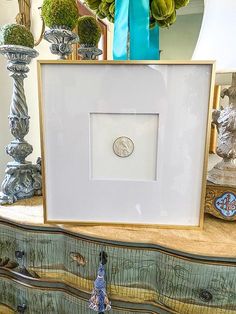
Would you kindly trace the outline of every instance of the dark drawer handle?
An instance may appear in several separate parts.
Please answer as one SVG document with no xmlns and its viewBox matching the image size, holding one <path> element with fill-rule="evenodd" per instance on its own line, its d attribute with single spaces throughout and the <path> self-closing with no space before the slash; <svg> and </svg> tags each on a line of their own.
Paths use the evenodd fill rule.
<svg viewBox="0 0 236 314">
<path fill-rule="evenodd" d="M 19 251 L 15 251 L 15 255 L 16 259 L 22 259 L 24 257 L 25 253 L 24 251 L 18 250 Z"/>
<path fill-rule="evenodd" d="M 213 296 L 209 291 L 205 290 L 201 290 L 199 294 L 199 298 L 204 302 L 208 302 L 212 301 L 213 297 Z"/>
<path fill-rule="evenodd" d="M 17 313 L 21 313 L 21 314 L 25 312 L 27 308 L 26 304 L 20 304 L 22 305 L 18 305 L 17 308 Z"/>
<path fill-rule="evenodd" d="M 102 251 L 101 251 L 99 255 L 99 258 L 102 265 L 105 265 L 107 262 L 108 256 L 106 252 Z"/>
</svg>

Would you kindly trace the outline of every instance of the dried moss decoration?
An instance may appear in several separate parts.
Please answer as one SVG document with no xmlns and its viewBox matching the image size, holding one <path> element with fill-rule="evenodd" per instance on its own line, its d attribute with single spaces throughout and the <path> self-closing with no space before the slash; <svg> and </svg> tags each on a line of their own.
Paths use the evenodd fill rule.
<svg viewBox="0 0 236 314">
<path fill-rule="evenodd" d="M 76 2 L 75 0 L 44 0 L 42 7 L 42 16 L 46 25 L 50 28 L 59 28 L 57 27 L 73 30 L 76 26 L 79 14 Z"/>
<path fill-rule="evenodd" d="M 83 16 L 78 19 L 78 32 L 80 44 L 82 44 L 90 47 L 94 46 L 98 46 L 97 45 L 101 37 L 101 29 L 97 22 L 95 18 L 91 16 Z"/>
<path fill-rule="evenodd" d="M 7 25 L 3 25 L 0 29 L 0 45 L 19 45 L 32 48 L 34 47 L 34 38 L 32 34 L 25 26 L 17 24 L 5 24 Z"/>
</svg>

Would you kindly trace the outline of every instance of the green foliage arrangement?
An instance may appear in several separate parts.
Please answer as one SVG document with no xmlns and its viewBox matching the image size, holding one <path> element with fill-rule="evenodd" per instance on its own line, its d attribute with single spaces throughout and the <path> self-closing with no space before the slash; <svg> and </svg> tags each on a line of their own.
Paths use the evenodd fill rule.
<svg viewBox="0 0 236 314">
<path fill-rule="evenodd" d="M 78 19 L 78 33 L 80 44 L 82 44 L 90 47 L 94 46 L 98 46 L 97 45 L 101 37 L 101 31 L 100 27 L 97 22 L 95 18 L 91 16 L 83 16 Z"/>
<path fill-rule="evenodd" d="M 159 26 L 162 27 L 167 27 L 167 28 L 173 24 L 176 20 L 176 10 L 174 10 L 172 14 L 173 15 L 171 15 L 165 19 L 163 20 L 158 20 L 156 21 Z"/>
<path fill-rule="evenodd" d="M 157 23 L 161 27 L 168 27 L 173 24 L 176 20 L 176 10 L 181 7 L 186 6 L 189 2 L 189 0 L 150 0 L 150 28 L 154 28 Z M 102 19 L 107 18 L 110 22 L 114 23 L 115 11 L 115 0 L 85 0 L 90 9 L 94 11 L 98 17 Z"/>
<path fill-rule="evenodd" d="M 0 29 L 0 45 L 19 45 L 32 48 L 34 47 L 34 38 L 32 34 L 25 26 L 18 24 L 4 24 Z"/>
<path fill-rule="evenodd" d="M 79 14 L 76 2 L 75 0 L 44 0 L 42 7 L 42 16 L 46 25 L 50 28 L 58 28 L 56 27 L 67 28 L 71 30 L 72 30 L 76 27 Z"/>
<path fill-rule="evenodd" d="M 175 0 L 175 8 L 178 9 L 187 5 L 188 5 L 189 1 L 190 0 Z"/>
<path fill-rule="evenodd" d="M 107 18 L 110 22 L 114 23 L 115 11 L 115 0 L 86 0 L 87 5 L 93 10 L 96 11 L 96 15 L 100 18 L 102 19 Z"/>
<path fill-rule="evenodd" d="M 175 4 L 174 0 L 153 0 L 151 3 L 151 11 L 153 16 L 157 21 L 160 20 L 164 20 L 168 18 L 168 17 L 172 15 L 175 9 Z"/>
</svg>

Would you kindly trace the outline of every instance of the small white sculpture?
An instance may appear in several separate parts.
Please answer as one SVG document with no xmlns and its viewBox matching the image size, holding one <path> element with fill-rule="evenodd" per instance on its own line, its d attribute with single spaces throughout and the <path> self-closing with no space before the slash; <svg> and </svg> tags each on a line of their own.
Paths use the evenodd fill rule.
<svg viewBox="0 0 236 314">
<path fill-rule="evenodd" d="M 223 89 L 221 93 L 222 99 L 227 95 L 229 99 L 229 103 L 226 108 L 219 110 L 215 110 L 213 113 L 213 123 L 216 124 L 218 132 L 218 144 L 216 152 L 218 156 L 222 157 L 223 159 L 213 167 L 213 169 L 209 171 L 208 176 L 208 181 L 212 182 L 216 184 L 227 185 L 232 186 L 236 186 L 236 73 L 233 74 L 232 86 L 227 89 Z"/>
</svg>

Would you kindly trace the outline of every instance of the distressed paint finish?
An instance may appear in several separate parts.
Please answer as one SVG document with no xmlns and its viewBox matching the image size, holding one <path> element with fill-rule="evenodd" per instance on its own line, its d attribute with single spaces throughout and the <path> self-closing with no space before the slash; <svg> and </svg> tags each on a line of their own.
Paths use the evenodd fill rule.
<svg viewBox="0 0 236 314">
<path fill-rule="evenodd" d="M 44 39 L 51 43 L 50 48 L 51 53 L 57 55 L 58 55 L 58 59 L 65 60 L 72 52 L 72 44 L 74 44 L 78 42 L 78 36 L 76 33 L 72 32 L 68 29 L 62 28 L 59 26 L 56 28 L 52 28 L 44 32 Z"/>
<path fill-rule="evenodd" d="M 104 243 L 100 240 L 94 240 L 84 237 L 56 232 L 54 228 L 48 229 L 39 226 L 37 231 L 25 230 L 1 223 L 0 228 L 0 257 L 6 256 L 13 260 L 17 249 L 25 252 L 22 262 L 27 269 L 33 270 L 39 275 L 41 280 L 53 279 L 58 282 L 63 282 L 82 291 L 91 292 L 93 287 L 93 282 L 96 277 L 96 273 L 99 262 L 99 253 L 104 250 L 108 256 L 108 262 L 106 266 L 106 272 L 107 292 L 110 299 L 137 303 L 162 305 L 180 313 L 196 314 L 199 307 L 199 313 L 236 313 L 236 260 L 226 265 L 218 263 L 214 265 L 212 261 L 201 262 L 201 258 L 197 259 L 191 258 L 187 259 L 161 250 L 129 246 L 128 242 L 118 245 Z M 207 301 L 207 293 L 212 297 Z"/>
<path fill-rule="evenodd" d="M 13 158 L 14 162 L 8 162 L 5 172 L 5 176 L 1 186 L 0 200 L 0 204 L 11 204 L 17 201 L 17 200 L 31 197 L 35 195 L 41 195 L 42 184 L 41 171 L 41 162 L 35 165 L 30 162 L 26 161 L 27 156 L 31 154 L 34 148 L 25 140 L 25 136 L 29 133 L 29 120 L 28 109 L 24 89 L 24 79 L 26 78 L 29 71 L 29 64 L 33 58 L 38 57 L 38 52 L 35 50 L 28 47 L 13 45 L 0 45 L 0 54 L 4 55 L 7 59 L 7 68 L 10 72 L 10 75 L 13 79 L 13 93 L 10 108 L 9 122 L 10 130 L 14 138 L 6 148 L 7 154 Z"/>
<path fill-rule="evenodd" d="M 87 46 L 82 44 L 81 44 L 79 48 L 78 49 L 78 53 L 81 57 L 82 60 L 96 60 L 98 56 L 102 54 L 102 50 L 96 47 Z"/>
<path fill-rule="evenodd" d="M 42 289 L 29 286 L 24 286 L 14 281 L 0 276 L 0 312 L 7 309 L 9 312 L 1 312 L 5 314 L 15 313 L 19 305 L 26 304 L 26 309 L 25 313 L 30 314 L 75 314 L 90 314 L 95 313 L 88 308 L 88 303 L 86 299 L 79 298 L 66 293 L 62 291 L 57 291 L 50 289 Z M 134 311 L 114 309 L 112 312 L 114 314 L 139 314 L 144 312 Z"/>
</svg>

